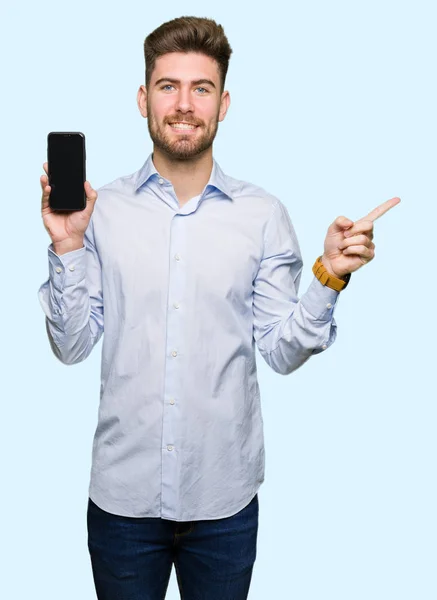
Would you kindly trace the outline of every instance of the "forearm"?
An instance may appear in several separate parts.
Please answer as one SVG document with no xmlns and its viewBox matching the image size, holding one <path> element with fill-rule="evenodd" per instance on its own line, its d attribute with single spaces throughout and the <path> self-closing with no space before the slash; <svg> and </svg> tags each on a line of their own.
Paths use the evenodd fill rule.
<svg viewBox="0 0 437 600">
<path fill-rule="evenodd" d="M 39 294 L 40 303 L 46 316 L 46 325 L 53 352 L 64 364 L 72 364 L 82 361 L 88 356 L 103 332 L 103 311 L 96 300 L 92 301 L 87 283 L 86 272 L 86 252 L 84 248 L 67 253 L 61 258 L 49 249 L 49 279 L 40 287 Z"/>
<path fill-rule="evenodd" d="M 289 314 L 270 328 L 258 342 L 260 353 L 272 369 L 281 374 L 286 375 L 294 371 L 306 362 L 312 355 L 322 352 L 331 346 L 336 338 L 336 325 L 333 314 L 339 293 L 324 286 L 314 278 L 307 291 L 296 304 L 292 305 Z"/>
</svg>

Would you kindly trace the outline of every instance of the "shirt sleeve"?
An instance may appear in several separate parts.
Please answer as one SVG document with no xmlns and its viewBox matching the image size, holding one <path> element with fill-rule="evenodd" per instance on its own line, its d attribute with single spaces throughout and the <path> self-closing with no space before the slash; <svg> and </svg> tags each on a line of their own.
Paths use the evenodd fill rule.
<svg viewBox="0 0 437 600">
<path fill-rule="evenodd" d="M 59 360 L 65 364 L 73 364 L 83 361 L 89 354 L 102 335 L 104 328 L 104 318 L 100 260 L 95 247 L 92 222 L 91 220 L 85 235 L 83 248 L 58 256 L 53 250 L 52 244 L 48 247 L 49 279 L 40 286 L 38 293 L 39 301 L 46 317 L 46 328 L 52 350 Z"/>
<path fill-rule="evenodd" d="M 333 315 L 340 293 L 323 285 L 314 277 L 307 290 L 299 300 L 298 291 L 303 264 L 296 234 L 286 207 L 277 199 L 265 229 L 263 255 L 257 275 L 254 281 L 253 297 L 254 337 L 260 353 L 269 366 L 275 371 L 285 376 L 300 367 L 311 356 L 327 349 L 336 340 L 336 325 Z"/>
</svg>

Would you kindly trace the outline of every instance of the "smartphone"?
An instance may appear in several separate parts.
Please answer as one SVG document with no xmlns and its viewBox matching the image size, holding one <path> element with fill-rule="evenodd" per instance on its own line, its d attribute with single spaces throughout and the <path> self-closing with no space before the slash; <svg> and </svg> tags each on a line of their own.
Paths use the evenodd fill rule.
<svg viewBox="0 0 437 600">
<path fill-rule="evenodd" d="M 86 196 L 84 186 L 86 179 L 86 172 L 85 165 L 86 161 L 85 138 L 84 134 L 80 132 L 50 132 L 47 137 L 48 178 L 51 189 L 49 200 L 49 207 L 55 211 L 77 211 L 84 210 L 86 206 Z"/>
</svg>

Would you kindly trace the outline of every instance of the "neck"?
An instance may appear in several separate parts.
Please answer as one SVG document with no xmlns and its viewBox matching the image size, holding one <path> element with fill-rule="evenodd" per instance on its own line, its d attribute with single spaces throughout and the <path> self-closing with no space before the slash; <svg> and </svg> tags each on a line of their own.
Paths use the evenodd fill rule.
<svg viewBox="0 0 437 600">
<path fill-rule="evenodd" d="M 161 176 L 169 180 L 172 184 L 180 204 L 185 203 L 193 197 L 199 195 L 204 189 L 210 178 L 213 166 L 212 147 L 208 148 L 205 152 L 191 159 L 183 160 L 175 159 L 163 153 L 158 149 L 154 147 L 152 158 L 154 166 Z"/>
</svg>

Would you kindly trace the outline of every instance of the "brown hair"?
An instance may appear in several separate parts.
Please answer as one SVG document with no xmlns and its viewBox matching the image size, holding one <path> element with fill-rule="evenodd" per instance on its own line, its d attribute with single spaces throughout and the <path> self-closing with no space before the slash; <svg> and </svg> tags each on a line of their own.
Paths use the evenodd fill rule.
<svg viewBox="0 0 437 600">
<path fill-rule="evenodd" d="M 221 80 L 221 94 L 224 90 L 225 80 L 232 49 L 224 32 L 223 27 L 211 19 L 189 16 L 183 16 L 162 24 L 147 36 L 144 43 L 145 69 L 146 88 L 150 85 L 151 75 L 155 67 L 156 59 L 165 54 L 172 52 L 196 52 L 204 54 L 217 61 Z"/>
</svg>

